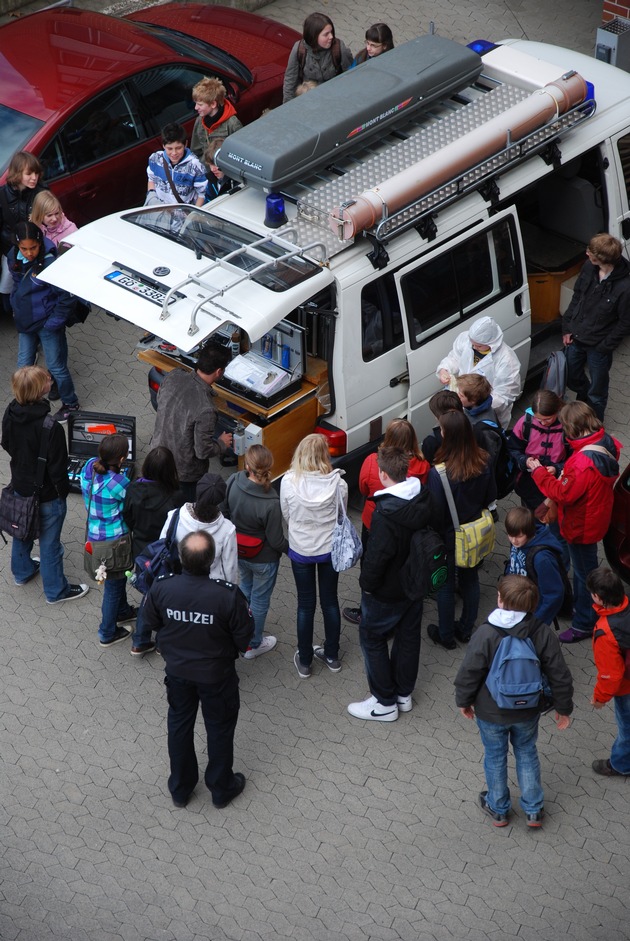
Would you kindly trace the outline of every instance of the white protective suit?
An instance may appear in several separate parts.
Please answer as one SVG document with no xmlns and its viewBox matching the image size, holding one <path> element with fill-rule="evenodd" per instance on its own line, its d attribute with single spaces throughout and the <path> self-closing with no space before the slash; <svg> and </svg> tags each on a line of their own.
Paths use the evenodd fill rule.
<svg viewBox="0 0 630 941">
<path fill-rule="evenodd" d="M 483 317 L 474 322 L 469 330 L 458 335 L 450 352 L 437 366 L 436 375 L 439 379 L 439 370 L 446 369 L 452 377 L 476 372 L 484 376 L 492 386 L 492 404 L 504 429 L 508 428 L 514 401 L 520 396 L 522 389 L 519 359 L 511 347 L 504 343 L 502 330 L 491 317 Z M 474 366 L 474 359 L 475 352 L 471 345 L 471 341 L 490 346 L 490 351 Z"/>
</svg>

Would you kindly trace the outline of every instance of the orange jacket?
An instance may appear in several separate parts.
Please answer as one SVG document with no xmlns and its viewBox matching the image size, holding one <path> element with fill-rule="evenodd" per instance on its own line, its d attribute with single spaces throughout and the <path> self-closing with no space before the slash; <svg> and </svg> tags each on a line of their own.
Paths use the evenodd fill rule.
<svg viewBox="0 0 630 941">
<path fill-rule="evenodd" d="M 630 649 L 630 610 L 628 597 L 624 597 L 623 603 L 617 607 L 605 608 L 597 605 L 593 606 L 599 617 L 594 630 L 592 643 L 595 663 L 597 670 L 597 678 L 594 690 L 594 701 L 605 703 L 614 697 L 630 694 L 630 679 L 625 676 L 626 666 L 624 654 L 626 649 Z"/>
</svg>

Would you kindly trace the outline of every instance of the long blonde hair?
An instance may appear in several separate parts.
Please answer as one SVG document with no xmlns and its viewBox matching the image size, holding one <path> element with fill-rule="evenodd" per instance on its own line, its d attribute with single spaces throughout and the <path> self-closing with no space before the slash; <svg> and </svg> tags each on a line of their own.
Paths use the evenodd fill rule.
<svg viewBox="0 0 630 941">
<path fill-rule="evenodd" d="M 323 475 L 332 472 L 332 466 L 326 440 L 322 434 L 309 434 L 298 445 L 294 453 L 291 465 L 291 470 L 296 477 L 308 472 L 318 472 Z"/>
<path fill-rule="evenodd" d="M 56 196 L 50 190 L 43 190 L 34 197 L 30 217 L 30 221 L 41 227 L 44 221 L 44 218 L 48 213 L 58 211 L 63 213 L 61 204 Z"/>
</svg>

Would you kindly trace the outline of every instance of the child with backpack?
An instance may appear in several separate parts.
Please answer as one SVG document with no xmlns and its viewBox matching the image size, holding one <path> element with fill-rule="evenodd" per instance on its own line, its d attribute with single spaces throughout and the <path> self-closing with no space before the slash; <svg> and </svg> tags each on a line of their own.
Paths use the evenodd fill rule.
<svg viewBox="0 0 630 941">
<path fill-rule="evenodd" d="M 531 405 L 517 422 L 508 437 L 508 446 L 512 457 L 518 468 L 514 489 L 521 499 L 522 504 L 546 517 L 548 510 L 544 495 L 533 480 L 532 473 L 536 460 L 557 477 L 561 475 L 564 464 L 570 452 L 559 417 L 559 413 L 564 403 L 560 397 L 549 389 L 540 389 L 534 395 Z M 567 543 L 561 535 L 557 520 L 552 520 L 548 524 L 551 531 L 562 546 L 565 568 L 571 567 Z"/>
<path fill-rule="evenodd" d="M 607 567 L 601 566 L 590 573 L 587 579 L 587 587 L 590 592 L 598 618 L 593 635 L 593 650 L 597 677 L 590 703 L 597 709 L 601 709 L 612 699 L 614 703 L 617 734 L 609 759 L 597 759 L 592 762 L 592 769 L 598 774 L 606 776 L 630 776 L 630 665 L 626 658 L 630 649 L 630 603 L 619 576 Z"/>
<path fill-rule="evenodd" d="M 512 492 L 517 474 L 517 467 L 509 451 L 507 436 L 492 405 L 492 386 L 485 376 L 473 372 L 459 376 L 456 381 L 457 391 L 465 413 L 473 426 L 475 437 L 480 447 L 487 451 L 490 455 L 494 475 L 497 487 L 497 498 L 500 499 Z"/>
<path fill-rule="evenodd" d="M 536 747 L 540 714 L 547 706 L 543 693 L 543 674 L 550 689 L 556 724 L 560 731 L 568 728 L 573 707 L 573 682 L 555 633 L 532 614 L 538 607 L 538 591 L 533 582 L 523 576 L 507 575 L 500 580 L 498 588 L 498 606 L 474 633 L 455 680 L 457 706 L 467 719 L 476 719 L 484 749 L 484 767 L 487 789 L 479 793 L 479 806 L 497 828 L 507 826 L 511 807 L 511 799 L 507 776 L 507 759 L 510 741 L 513 749 L 521 797 L 520 801 L 529 828 L 540 828 L 544 815 L 544 800 L 539 759 Z"/>
<path fill-rule="evenodd" d="M 512 507 L 506 514 L 505 527 L 511 547 L 509 560 L 506 564 L 505 574 L 525 575 L 538 587 L 539 601 L 534 615 L 540 620 L 549 625 L 555 624 L 557 628 L 557 617 L 561 614 L 571 617 L 573 596 L 571 586 L 562 559 L 562 546 L 546 526 L 537 522 L 533 512 L 526 507 Z"/>
<path fill-rule="evenodd" d="M 164 446 L 159 446 L 152 449 L 144 460 L 140 477 L 131 482 L 126 491 L 123 512 L 123 518 L 132 534 L 132 554 L 135 561 L 148 545 L 157 540 L 169 511 L 182 505 L 184 501 L 184 496 L 180 489 L 176 466 L 172 452 Z M 142 657 L 155 649 L 155 645 L 151 640 L 151 633 L 146 631 L 143 626 L 143 611 L 141 606 L 138 610 L 135 629 L 132 638 L 131 656 Z"/>
</svg>

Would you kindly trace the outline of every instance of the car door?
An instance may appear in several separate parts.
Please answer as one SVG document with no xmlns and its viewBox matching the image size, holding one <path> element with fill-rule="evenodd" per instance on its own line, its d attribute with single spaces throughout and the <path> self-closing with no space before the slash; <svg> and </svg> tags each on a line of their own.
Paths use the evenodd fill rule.
<svg viewBox="0 0 630 941">
<path fill-rule="evenodd" d="M 494 318 L 503 331 L 505 340 L 519 356 L 522 377 L 526 375 L 530 348 L 530 308 L 523 246 L 516 210 L 510 208 L 475 226 L 396 273 L 397 286 L 402 305 L 409 377 L 408 414 L 419 435 L 427 434 L 432 424 L 432 417 L 428 409 L 428 399 L 441 387 L 435 375 L 437 365 L 452 348 L 455 338 L 469 327 L 473 320 L 486 315 Z"/>
<path fill-rule="evenodd" d="M 68 119 L 42 153 L 41 158 L 46 170 L 45 181 L 60 199 L 67 217 L 80 226 L 117 210 L 142 204 L 146 191 L 146 167 L 151 148 L 145 124 L 141 117 L 133 94 L 124 82 L 97 96 Z"/>
</svg>

